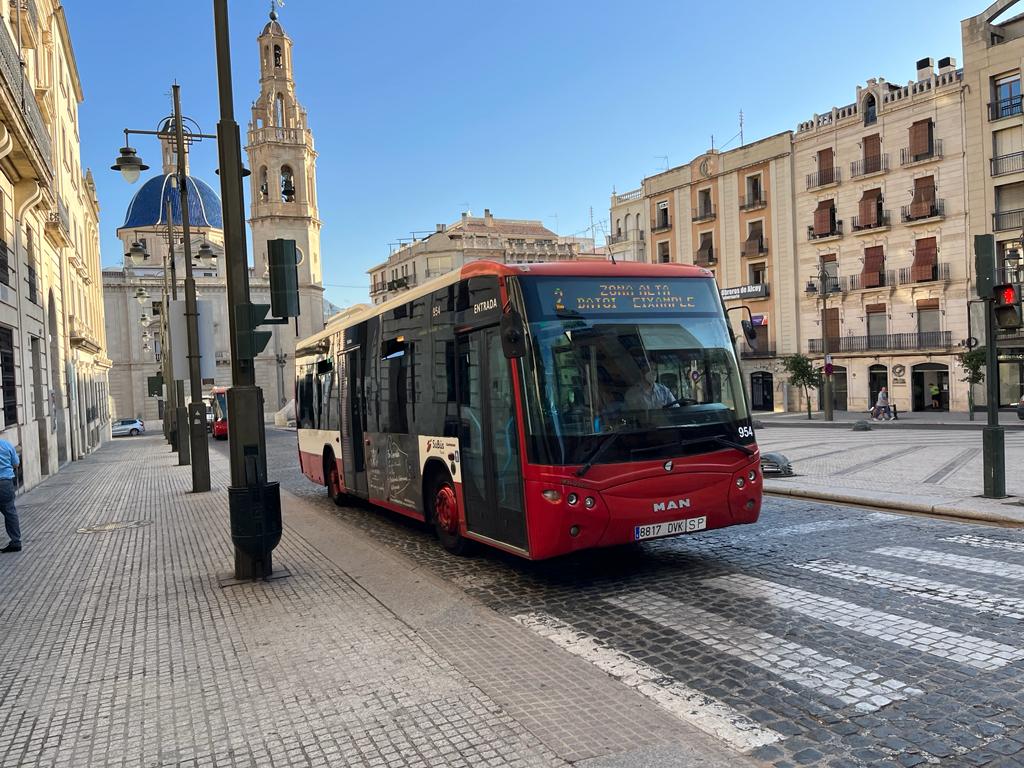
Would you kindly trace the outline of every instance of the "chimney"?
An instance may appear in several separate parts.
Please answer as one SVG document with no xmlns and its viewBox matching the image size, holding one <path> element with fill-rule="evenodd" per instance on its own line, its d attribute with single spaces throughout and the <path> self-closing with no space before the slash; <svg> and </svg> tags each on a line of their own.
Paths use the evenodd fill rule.
<svg viewBox="0 0 1024 768">
<path fill-rule="evenodd" d="M 485 226 L 493 226 L 493 217 L 489 209 L 485 207 L 484 212 Z"/>
<path fill-rule="evenodd" d="M 917 61 L 916 65 L 918 81 L 929 79 L 935 76 L 934 70 L 935 62 L 933 58 L 927 57 Z"/>
<path fill-rule="evenodd" d="M 461 213 L 461 217 L 464 222 L 469 216 L 469 211 L 465 211 Z"/>
<path fill-rule="evenodd" d="M 956 58 L 947 56 L 948 57 L 941 58 L 938 62 L 938 74 L 943 75 L 955 71 L 957 67 Z"/>
<path fill-rule="evenodd" d="M 440 224 L 436 224 L 436 233 L 442 233 L 446 231 L 446 225 L 442 223 L 438 223 Z"/>
</svg>

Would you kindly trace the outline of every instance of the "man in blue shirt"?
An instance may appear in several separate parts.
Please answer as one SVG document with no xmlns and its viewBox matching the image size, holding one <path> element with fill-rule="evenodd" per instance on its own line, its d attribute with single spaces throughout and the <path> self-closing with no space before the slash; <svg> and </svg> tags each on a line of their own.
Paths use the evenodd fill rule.
<svg viewBox="0 0 1024 768">
<path fill-rule="evenodd" d="M 10 539 L 8 545 L 0 550 L 1 553 L 21 552 L 22 546 L 19 520 L 15 504 L 15 469 L 20 465 L 20 459 L 14 446 L 5 439 L 0 438 L 0 511 L 3 515 L 6 531 Z"/>
</svg>

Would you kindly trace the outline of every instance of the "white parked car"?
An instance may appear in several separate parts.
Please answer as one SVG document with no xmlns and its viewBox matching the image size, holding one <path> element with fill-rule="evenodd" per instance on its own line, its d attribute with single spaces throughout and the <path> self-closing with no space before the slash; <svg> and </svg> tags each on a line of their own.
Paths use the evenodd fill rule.
<svg viewBox="0 0 1024 768">
<path fill-rule="evenodd" d="M 135 436 L 145 433 L 145 423 L 140 419 L 116 419 L 112 426 L 112 436 Z"/>
</svg>

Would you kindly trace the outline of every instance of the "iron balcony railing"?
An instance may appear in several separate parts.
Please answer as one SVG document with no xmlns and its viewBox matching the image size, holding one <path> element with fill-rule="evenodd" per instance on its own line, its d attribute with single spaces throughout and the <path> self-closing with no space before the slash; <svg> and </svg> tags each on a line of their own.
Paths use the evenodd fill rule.
<svg viewBox="0 0 1024 768">
<path fill-rule="evenodd" d="M 882 269 L 878 274 L 878 278 L 877 285 L 866 285 L 865 276 L 862 274 L 855 274 L 847 277 L 849 290 L 853 291 L 864 289 L 868 290 L 882 287 L 891 286 L 896 284 L 896 274 L 895 270 L 889 269 L 890 270 Z"/>
<path fill-rule="evenodd" d="M 918 279 L 914 279 L 914 269 L 911 267 L 904 267 L 899 269 L 898 274 L 898 284 L 902 285 L 939 280 L 946 281 L 950 280 L 950 264 L 945 262 L 940 262 L 935 264 L 931 265 L 931 276 L 925 278 L 918 272 Z"/>
<path fill-rule="evenodd" d="M 867 352 L 876 350 L 907 351 L 933 349 L 948 349 L 952 347 L 951 331 L 936 331 L 882 334 L 874 334 L 863 336 L 840 336 L 828 338 L 829 353 Z M 808 340 L 810 353 L 822 353 L 822 338 L 813 338 Z"/>
<path fill-rule="evenodd" d="M 740 197 L 739 206 L 741 210 L 751 210 L 763 207 L 767 205 L 767 201 L 764 192 L 758 192 L 760 193 Z"/>
<path fill-rule="evenodd" d="M 1021 114 L 1024 109 L 1022 109 L 1022 95 L 1016 95 L 989 103 L 989 120 L 996 120 L 1007 117 Z"/>
<path fill-rule="evenodd" d="M 817 278 L 809 280 L 805 287 L 805 293 L 809 296 L 817 296 L 823 293 L 831 294 L 840 293 L 845 293 L 847 290 L 847 283 L 844 278 L 838 277 L 826 276 L 823 281 Z"/>
<path fill-rule="evenodd" d="M 889 157 L 887 153 L 875 156 L 869 156 L 851 163 L 851 177 L 857 177 L 889 170 Z"/>
<path fill-rule="evenodd" d="M 1024 209 L 1013 209 L 1015 210 L 1001 211 L 993 214 L 993 231 L 1012 230 L 1021 230 L 1024 226 Z"/>
<path fill-rule="evenodd" d="M 814 240 L 843 235 L 843 224 L 842 220 L 836 220 L 833 227 L 831 227 L 828 231 L 821 233 L 816 233 L 813 225 L 808 225 L 807 231 L 808 233 L 808 240 Z"/>
<path fill-rule="evenodd" d="M 808 190 L 827 185 L 841 183 L 840 170 L 838 167 L 822 168 L 806 176 L 806 186 Z"/>
<path fill-rule="evenodd" d="M 930 143 L 929 148 L 924 153 L 912 154 L 909 147 L 901 148 L 900 153 L 900 165 L 907 165 L 933 159 L 941 159 L 943 156 L 943 144 L 941 139 L 933 139 Z"/>
<path fill-rule="evenodd" d="M 28 264 L 27 269 L 27 287 L 28 291 L 27 296 L 30 301 L 38 305 L 41 305 L 40 298 L 38 294 L 39 289 L 38 282 L 37 272 L 34 266 Z"/>
<path fill-rule="evenodd" d="M 904 223 L 938 217 L 944 217 L 944 200 L 940 199 L 936 199 L 924 210 L 916 210 L 914 205 L 906 205 L 901 207 L 901 219 Z"/>
<path fill-rule="evenodd" d="M 861 216 L 852 216 L 852 231 L 858 231 L 886 227 L 890 225 L 891 219 L 891 212 L 887 210 L 878 211 L 875 222 L 861 222 Z"/>
<path fill-rule="evenodd" d="M 651 228 L 652 233 L 657 233 L 661 232 L 666 231 L 672 228 L 672 223 L 671 219 L 665 219 L 660 221 L 659 221 L 652 225 Z"/>
<path fill-rule="evenodd" d="M 7 89 L 12 103 L 21 105 L 21 112 L 27 124 L 30 134 L 43 163 L 51 176 L 53 173 L 53 166 L 51 140 L 33 93 L 27 86 L 23 90 L 23 76 L 20 56 L 16 45 L 5 24 L 0 24 L 0 77 Z"/>
<path fill-rule="evenodd" d="M 768 253 L 768 247 L 766 238 L 762 236 L 754 240 L 745 240 L 741 245 L 741 256 L 748 257 L 762 255 Z"/>
<path fill-rule="evenodd" d="M 754 349 L 745 346 L 740 352 L 741 359 L 754 359 L 771 358 L 776 356 L 776 349 L 775 345 L 767 345 Z"/>
<path fill-rule="evenodd" d="M 705 221 L 714 219 L 716 215 L 715 207 L 712 203 L 708 205 L 699 207 L 692 209 L 692 220 L 695 222 Z"/>
<path fill-rule="evenodd" d="M 991 175 L 994 176 L 1017 172 L 1024 171 L 1024 151 L 993 157 L 991 160 Z"/>
</svg>

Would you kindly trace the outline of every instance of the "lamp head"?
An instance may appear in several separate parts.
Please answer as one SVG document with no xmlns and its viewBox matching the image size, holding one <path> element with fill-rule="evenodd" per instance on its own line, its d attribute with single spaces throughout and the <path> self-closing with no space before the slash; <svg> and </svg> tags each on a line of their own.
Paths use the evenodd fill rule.
<svg viewBox="0 0 1024 768">
<path fill-rule="evenodd" d="M 120 171 L 124 180 L 129 183 L 133 183 L 137 181 L 141 172 L 149 169 L 149 166 L 144 164 L 141 159 L 136 153 L 135 149 L 126 145 L 120 149 L 119 155 L 115 162 L 115 164 L 111 166 L 111 170 Z"/>
</svg>

